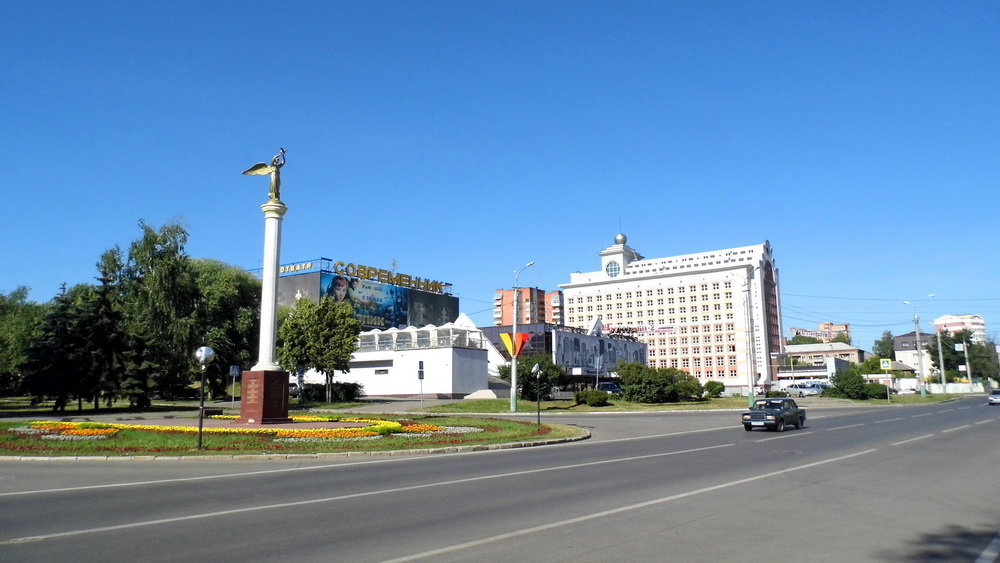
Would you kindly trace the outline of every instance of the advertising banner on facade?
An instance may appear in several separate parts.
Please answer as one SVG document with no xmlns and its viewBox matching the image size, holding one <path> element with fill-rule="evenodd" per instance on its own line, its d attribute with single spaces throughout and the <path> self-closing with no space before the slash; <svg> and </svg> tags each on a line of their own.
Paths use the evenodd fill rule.
<svg viewBox="0 0 1000 563">
<path fill-rule="evenodd" d="M 320 283 L 320 296 L 331 297 L 337 301 L 349 303 L 354 309 L 356 316 L 366 329 L 376 328 L 385 329 L 393 327 L 422 326 L 429 324 L 440 325 L 454 321 L 458 315 L 458 299 L 449 295 L 440 295 L 379 282 L 331 273 L 322 273 Z"/>
<path fill-rule="evenodd" d="M 596 365 L 602 365 L 605 372 L 613 370 L 619 361 L 636 362 L 646 362 L 645 345 L 636 341 L 610 339 L 597 336 L 557 330 L 553 330 L 554 357 L 557 363 L 569 369 L 579 368 L 589 373 Z"/>
</svg>

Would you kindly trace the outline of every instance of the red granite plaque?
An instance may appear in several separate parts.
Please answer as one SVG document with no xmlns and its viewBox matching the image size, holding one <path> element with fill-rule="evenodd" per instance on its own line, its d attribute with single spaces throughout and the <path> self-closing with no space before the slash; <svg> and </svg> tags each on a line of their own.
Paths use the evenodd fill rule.
<svg viewBox="0 0 1000 563">
<path fill-rule="evenodd" d="M 289 401 L 288 394 L 289 386 L 288 373 L 283 371 L 249 371 L 242 374 L 242 384 L 241 411 L 239 422 L 253 424 L 265 424 L 284 423 L 289 421 L 288 412 Z"/>
</svg>

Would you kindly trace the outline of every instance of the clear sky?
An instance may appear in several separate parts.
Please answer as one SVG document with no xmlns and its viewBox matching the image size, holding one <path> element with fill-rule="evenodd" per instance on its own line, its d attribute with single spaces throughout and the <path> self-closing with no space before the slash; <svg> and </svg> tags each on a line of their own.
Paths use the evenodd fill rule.
<svg viewBox="0 0 1000 563">
<path fill-rule="evenodd" d="M 533 259 L 520 284 L 553 290 L 573 272 L 597 270 L 600 252 L 621 229 L 638 252 L 656 258 L 771 241 L 779 269 L 785 327 L 814 328 L 819 321 L 851 322 L 856 343 L 867 350 L 884 329 L 899 334 L 912 330 L 913 303 L 924 322 L 946 313 L 981 313 L 994 337 L 1000 329 L 1000 200 L 1000 3 L 993 1 L 725 2 L 463 1 L 267 2 L 27 2 L 7 11 L 0 46 L 6 55 L 0 87 L 0 148 L 3 152 L 0 293 L 25 284 L 36 302 L 53 298 L 61 283 L 93 282 L 100 253 L 138 238 L 140 218 L 156 226 L 177 219 L 190 230 L 189 254 L 252 268 L 260 264 L 267 180 L 239 172 L 287 148 L 281 197 L 289 208 L 283 227 L 282 262 L 324 257 L 382 267 L 452 283 L 463 310 L 481 325 L 491 324 L 493 291 L 513 284 L 513 271 Z"/>
</svg>

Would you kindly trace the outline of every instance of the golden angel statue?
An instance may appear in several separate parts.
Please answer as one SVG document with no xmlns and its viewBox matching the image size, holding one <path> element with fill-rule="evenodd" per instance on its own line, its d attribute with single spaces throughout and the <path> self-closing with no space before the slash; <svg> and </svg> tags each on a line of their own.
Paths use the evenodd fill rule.
<svg viewBox="0 0 1000 563">
<path fill-rule="evenodd" d="M 273 157 L 270 166 L 263 162 L 258 163 L 243 172 L 244 175 L 261 175 L 270 174 L 270 185 L 269 196 L 271 200 L 280 201 L 280 169 L 285 163 L 285 149 L 281 148 L 278 154 Z"/>
</svg>

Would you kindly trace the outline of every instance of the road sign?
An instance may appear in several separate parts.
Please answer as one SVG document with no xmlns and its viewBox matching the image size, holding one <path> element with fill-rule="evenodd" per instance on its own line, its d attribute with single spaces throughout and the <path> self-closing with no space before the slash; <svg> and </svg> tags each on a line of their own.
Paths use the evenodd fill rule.
<svg viewBox="0 0 1000 563">
<path fill-rule="evenodd" d="M 891 369 L 891 364 L 892 360 L 890 359 L 880 359 L 880 368 L 884 370 L 888 370 Z"/>
</svg>

